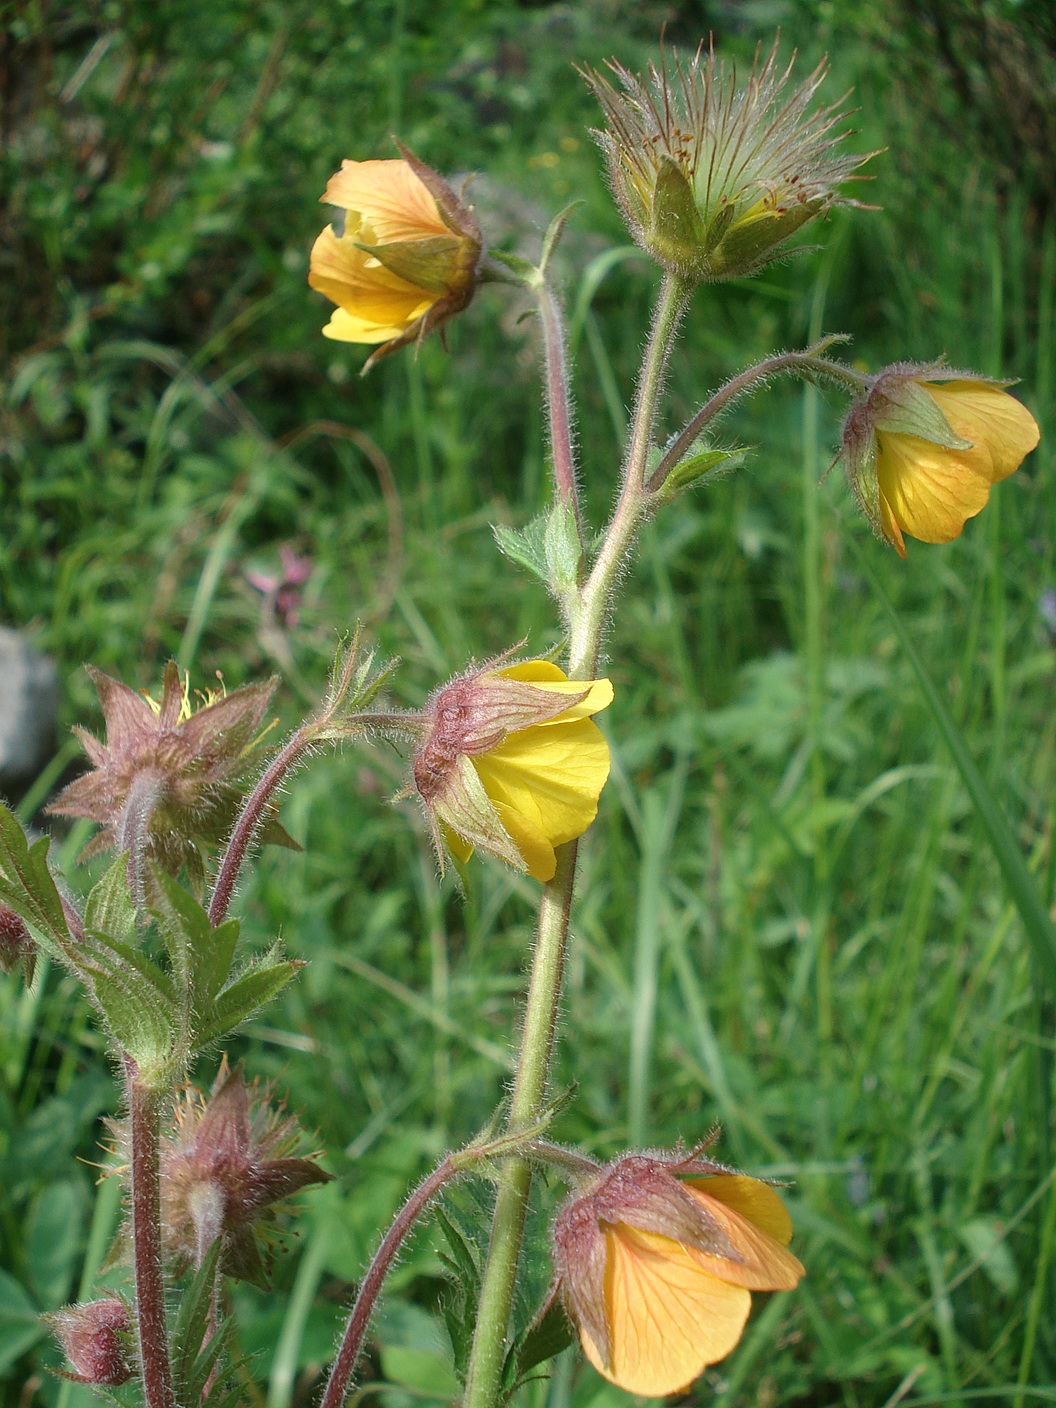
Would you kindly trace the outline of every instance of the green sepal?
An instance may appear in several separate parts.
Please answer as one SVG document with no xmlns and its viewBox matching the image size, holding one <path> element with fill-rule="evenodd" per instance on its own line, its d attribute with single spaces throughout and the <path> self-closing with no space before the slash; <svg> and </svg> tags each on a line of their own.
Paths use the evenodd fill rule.
<svg viewBox="0 0 1056 1408">
<path fill-rule="evenodd" d="M 457 237 L 441 235 L 417 240 L 402 241 L 381 245 L 371 245 L 355 242 L 356 247 L 368 253 L 394 274 L 421 289 L 441 296 L 449 291 L 457 270 L 457 256 L 461 242 Z"/>
<path fill-rule="evenodd" d="M 549 572 L 547 558 L 546 540 L 548 525 L 548 516 L 544 514 L 532 519 L 523 529 L 515 529 L 502 525 L 491 525 L 497 545 L 502 553 L 544 582 L 548 581 Z"/>
<path fill-rule="evenodd" d="M 504 1380 L 511 1394 L 521 1384 L 532 1369 L 553 1358 L 574 1343 L 577 1333 L 556 1291 L 552 1288 L 535 1318 L 514 1340 L 507 1354 L 504 1369 Z"/>
<path fill-rule="evenodd" d="M 893 377 L 884 383 L 882 409 L 872 420 L 873 430 L 911 435 L 944 448 L 961 450 L 971 448 L 975 442 L 956 435 L 939 405 L 923 386 L 909 378 L 896 382 Z"/>
<path fill-rule="evenodd" d="M 824 209 L 825 203 L 821 198 L 795 205 L 781 214 L 764 214 L 758 217 L 734 219 L 728 230 L 711 252 L 708 262 L 708 278 L 734 279 L 752 274 L 774 258 L 773 251 Z"/>
<path fill-rule="evenodd" d="M 128 944 L 134 943 L 137 936 L 136 909 L 128 887 L 128 862 L 129 852 L 125 852 L 117 858 L 89 893 L 85 907 L 84 920 L 85 929 L 111 936 Z"/>
<path fill-rule="evenodd" d="M 554 504 L 546 518 L 543 540 L 546 569 L 546 579 L 556 597 L 560 597 L 575 589 L 578 584 L 582 550 L 578 521 L 571 503 L 559 498 Z"/>
<path fill-rule="evenodd" d="M 0 803 L 0 900 L 9 905 L 23 920 L 37 931 L 38 936 L 53 955 L 65 961 L 71 961 L 70 936 L 58 891 L 47 864 L 49 838 L 43 837 L 31 845 L 21 824 L 7 808 Z"/>
<path fill-rule="evenodd" d="M 706 232 L 697 207 L 692 187 L 677 163 L 667 156 L 660 156 L 656 179 L 652 194 L 647 243 L 663 263 L 673 265 L 680 271 L 691 271 L 698 265 L 706 250 Z"/>
<path fill-rule="evenodd" d="M 195 1033 L 195 1044 L 200 1048 L 220 1038 L 239 1026 L 275 998 L 304 964 L 296 960 L 275 960 L 269 956 L 252 966 L 217 995 L 209 1011 L 200 1015 L 200 1024 Z"/>
<path fill-rule="evenodd" d="M 674 466 L 664 481 L 660 491 L 665 497 L 674 495 L 690 487 L 699 485 L 710 479 L 737 469 L 743 464 L 748 450 L 743 447 L 721 448 L 709 447 L 697 442 L 683 459 Z"/>
</svg>

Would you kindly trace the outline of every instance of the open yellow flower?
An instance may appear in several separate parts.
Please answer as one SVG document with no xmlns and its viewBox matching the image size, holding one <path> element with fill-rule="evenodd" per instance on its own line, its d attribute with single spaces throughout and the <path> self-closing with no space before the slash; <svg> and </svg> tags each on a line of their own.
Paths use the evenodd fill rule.
<svg viewBox="0 0 1056 1408">
<path fill-rule="evenodd" d="M 654 1398 L 685 1390 L 707 1366 L 727 1356 L 738 1343 L 749 1315 L 751 1290 L 792 1289 L 803 1274 L 802 1264 L 786 1249 L 793 1229 L 788 1214 L 775 1190 L 759 1180 L 691 1160 L 676 1162 L 649 1155 L 629 1155 L 611 1164 L 591 1190 L 567 1203 L 555 1223 L 553 1240 L 558 1286 L 578 1330 L 585 1355 L 601 1375 L 628 1392 Z M 679 1178 L 677 1172 L 717 1169 L 702 1176 Z"/>
<path fill-rule="evenodd" d="M 499 669 L 481 670 L 447 684 L 432 697 L 426 711 L 426 729 L 414 760 L 414 783 L 430 818 L 441 854 L 444 846 L 460 860 L 467 860 L 478 845 L 542 882 L 552 879 L 556 864 L 554 848 L 580 836 L 592 823 L 611 762 L 607 742 L 590 717 L 612 702 L 610 681 L 572 682 L 551 662 L 531 661 Z"/>
<path fill-rule="evenodd" d="M 850 413 L 845 426 L 843 454 L 851 485 L 874 528 L 905 558 L 904 534 L 932 544 L 948 542 L 960 535 L 966 521 L 985 508 L 993 484 L 1011 475 L 1039 442 L 1039 429 L 1031 413 L 1004 389 L 1007 384 L 933 367 L 889 369 L 879 375 Z"/>
<path fill-rule="evenodd" d="M 466 306 L 473 294 L 482 246 L 479 230 L 470 213 L 444 180 L 402 146 L 402 160 L 345 161 L 329 182 L 321 201 L 345 210 L 342 233 L 329 226 L 317 238 L 311 254 L 309 284 L 338 305 L 323 333 L 334 340 L 383 345 L 368 361 L 367 365 L 431 331 Z"/>
</svg>

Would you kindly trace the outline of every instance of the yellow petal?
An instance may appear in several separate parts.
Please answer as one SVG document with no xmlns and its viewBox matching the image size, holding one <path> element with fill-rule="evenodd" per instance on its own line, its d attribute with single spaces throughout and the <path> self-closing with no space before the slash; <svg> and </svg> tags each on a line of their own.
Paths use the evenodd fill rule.
<svg viewBox="0 0 1056 1408">
<path fill-rule="evenodd" d="M 609 706 L 613 698 L 612 682 L 606 679 L 595 681 L 571 681 L 560 668 L 548 661 L 528 661 L 498 672 L 502 677 L 537 684 L 539 688 L 555 693 L 572 695 L 588 690 L 585 698 L 546 723 L 561 723 L 580 718 L 587 718 Z"/>
<path fill-rule="evenodd" d="M 356 343 L 373 344 L 385 342 L 400 336 L 406 329 L 406 325 L 394 326 L 383 326 L 365 319 L 356 317 L 340 307 L 333 311 L 329 323 L 322 328 L 323 335 L 333 340 Z"/>
<path fill-rule="evenodd" d="M 441 837 L 446 848 L 457 860 L 463 864 L 467 863 L 474 853 L 474 846 L 468 843 L 447 825 L 441 822 L 440 829 Z"/>
<path fill-rule="evenodd" d="M 1015 471 L 1039 442 L 1040 432 L 1034 417 L 1024 405 L 1005 391 L 976 381 L 952 381 L 944 384 L 923 383 L 958 435 L 986 446 L 992 459 L 991 482 L 1000 481 Z"/>
<path fill-rule="evenodd" d="M 584 1352 L 599 1373 L 628 1392 L 658 1398 L 684 1389 L 709 1365 L 725 1357 L 739 1342 L 750 1308 L 750 1295 L 744 1288 L 719 1281 L 700 1267 L 679 1243 L 662 1236 L 617 1224 L 606 1231 L 605 1299 L 611 1351 L 607 1362 L 585 1329 L 580 1331 Z"/>
<path fill-rule="evenodd" d="M 882 499 L 886 501 L 895 522 L 903 532 L 928 543 L 944 543 L 958 537 L 966 520 L 980 512 L 989 499 L 992 462 L 989 452 L 980 446 L 967 450 L 951 450 L 913 436 L 899 433 L 878 432 L 877 474 Z"/>
<path fill-rule="evenodd" d="M 556 870 L 556 859 L 554 845 L 536 824 L 509 805 L 496 799 L 493 804 L 505 830 L 522 856 L 527 872 L 533 878 L 544 883 L 552 880 Z"/>
<path fill-rule="evenodd" d="M 697 1192 L 702 1193 L 734 1210 L 783 1246 L 788 1246 L 793 1234 L 793 1224 L 787 1208 L 776 1190 L 762 1180 L 739 1174 L 716 1174 L 703 1178 L 686 1180 L 684 1185 Z"/>
<path fill-rule="evenodd" d="M 609 773 L 610 759 L 608 746 L 599 729 L 588 718 L 570 721 L 539 725 L 511 734 L 492 750 L 472 760 L 487 794 L 497 806 L 500 802 L 519 815 L 522 826 L 536 838 L 536 844 L 546 841 L 552 847 L 581 836 L 596 816 L 598 798 Z"/>
<path fill-rule="evenodd" d="M 436 301 L 437 297 L 398 277 L 346 240 L 338 240 L 328 226 L 318 237 L 312 251 L 308 281 L 311 287 L 322 293 L 367 327 L 405 330 Z M 383 338 L 347 338 L 343 340 L 377 341 Z"/>
<path fill-rule="evenodd" d="M 741 1258 L 740 1262 L 687 1247 L 687 1253 L 712 1275 L 751 1290 L 792 1289 L 804 1275 L 804 1268 L 795 1256 L 777 1239 L 757 1224 L 748 1212 L 748 1207 L 761 1214 L 764 1220 L 790 1236 L 791 1226 L 776 1194 L 767 1189 L 783 1216 L 757 1191 L 765 1186 L 752 1179 L 731 1177 L 714 1195 L 703 1190 L 718 1179 L 695 1180 L 687 1184 L 688 1191 L 699 1200 Z M 757 1190 L 749 1192 L 744 1185 L 757 1183 Z"/>
<path fill-rule="evenodd" d="M 330 178 L 323 199 L 326 203 L 361 213 L 370 229 L 361 231 L 365 243 L 382 244 L 451 233 L 441 218 L 435 198 L 405 160 L 343 161 L 341 170 Z"/>
</svg>

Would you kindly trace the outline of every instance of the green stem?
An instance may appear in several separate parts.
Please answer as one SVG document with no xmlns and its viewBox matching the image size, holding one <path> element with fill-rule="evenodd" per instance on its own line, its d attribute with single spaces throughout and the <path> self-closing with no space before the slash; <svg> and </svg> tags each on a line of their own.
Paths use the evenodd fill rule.
<svg viewBox="0 0 1056 1408">
<path fill-rule="evenodd" d="M 678 279 L 664 275 L 637 392 L 631 438 L 623 464 L 620 496 L 592 571 L 576 598 L 569 652 L 569 678 L 576 680 L 592 678 L 598 663 L 602 636 L 619 570 L 630 549 L 645 499 L 644 476 L 665 369 L 688 291 Z M 545 1103 L 556 1028 L 577 859 L 577 842 L 558 848 L 556 872 L 541 896 L 534 954 L 508 1122 L 511 1134 L 538 1119 Z M 500 1177 L 462 1408 L 494 1408 L 501 1390 L 508 1335 L 532 1177 L 530 1162 L 510 1157 Z"/>
</svg>

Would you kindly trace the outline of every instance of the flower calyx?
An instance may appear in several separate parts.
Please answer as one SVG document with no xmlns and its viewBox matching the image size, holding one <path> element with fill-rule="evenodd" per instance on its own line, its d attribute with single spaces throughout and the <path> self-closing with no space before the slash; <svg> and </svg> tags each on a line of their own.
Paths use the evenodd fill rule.
<svg viewBox="0 0 1056 1408">
<path fill-rule="evenodd" d="M 321 200 L 345 212 L 337 228 L 327 226 L 316 241 L 311 254 L 308 284 L 338 305 L 323 333 L 333 340 L 382 345 L 366 361 L 364 373 L 380 359 L 439 328 L 468 305 L 476 289 L 483 252 L 483 237 L 471 211 L 446 181 L 399 142 L 400 160 L 343 161 L 341 169 L 331 177 Z"/>
<path fill-rule="evenodd" d="M 114 678 L 88 667 L 101 702 L 106 728 L 105 745 L 81 727 L 73 729 L 94 766 L 68 785 L 48 808 L 52 814 L 92 820 L 102 828 L 83 851 L 82 859 L 108 849 L 137 851 L 173 876 L 185 865 L 193 882 L 200 884 L 204 875 L 203 851 L 220 844 L 231 829 L 242 800 L 240 781 L 253 766 L 263 718 L 278 679 L 246 686 L 225 694 L 209 695 L 196 710 L 174 661 L 165 668 L 160 702 L 140 694 Z M 295 844 L 272 815 L 265 822 L 261 839 L 295 848 Z"/>
<path fill-rule="evenodd" d="M 856 204 L 836 192 L 870 156 L 843 152 L 841 144 L 847 133 L 834 130 L 846 114 L 839 103 L 812 109 L 811 104 L 828 70 L 825 60 L 787 97 L 784 92 L 792 67 L 779 68 L 776 45 L 761 65 L 758 57 L 746 82 L 739 86 L 736 73 L 702 45 L 687 64 L 676 58 L 672 73 L 665 59 L 642 77 L 611 60 L 608 66 L 621 84 L 621 92 L 594 70 L 581 71 L 603 109 L 608 128 L 594 134 L 606 158 L 611 188 L 634 239 L 669 271 L 688 283 L 741 278 L 780 258 L 780 248 L 799 228 L 837 204 Z"/>
<path fill-rule="evenodd" d="M 540 881 L 552 879 L 556 868 L 555 847 L 580 836 L 592 823 L 609 768 L 609 748 L 591 716 L 612 702 L 610 681 L 570 681 L 559 667 L 541 659 L 503 667 L 500 659 L 449 682 L 430 697 L 422 716 L 422 735 L 413 760 L 413 785 L 425 809 L 442 866 L 445 849 L 464 863 L 478 845 Z"/>
<path fill-rule="evenodd" d="M 904 534 L 932 544 L 946 543 L 960 535 L 967 520 L 985 508 L 993 484 L 1011 475 L 1040 440 L 1040 431 L 1030 411 L 1006 391 L 1012 383 L 949 368 L 941 360 L 926 364 L 893 364 L 871 378 L 848 412 L 843 428 L 840 454 L 851 489 L 874 532 L 892 545 L 905 559 Z"/>
<path fill-rule="evenodd" d="M 750 1306 L 750 1290 L 791 1289 L 804 1273 L 801 1263 L 786 1249 L 793 1228 L 783 1204 L 770 1185 L 694 1155 L 685 1156 L 650 1153 L 624 1155 L 587 1180 L 559 1212 L 551 1233 L 556 1283 L 567 1311 L 577 1326 L 585 1355 L 604 1377 L 632 1393 L 660 1397 L 686 1388 L 706 1367 L 727 1355 L 740 1339 Z"/>
<path fill-rule="evenodd" d="M 270 1088 L 246 1085 L 240 1066 L 230 1071 L 225 1057 L 208 1099 L 191 1090 L 178 1102 L 174 1136 L 163 1143 L 161 1155 L 162 1220 L 166 1244 L 178 1268 L 200 1267 L 213 1244 L 223 1237 L 220 1263 L 224 1273 L 262 1286 L 267 1284 L 266 1245 L 275 1235 L 274 1205 L 309 1185 L 328 1182 L 332 1178 L 311 1158 L 295 1154 L 301 1137 L 295 1120 L 269 1105 Z"/>
<path fill-rule="evenodd" d="M 108 1387 L 117 1387 L 129 1381 L 135 1374 L 134 1328 L 129 1307 L 119 1297 L 111 1296 L 103 1299 L 67 1306 L 45 1317 L 70 1363 L 72 1372 L 61 1372 L 61 1377 L 76 1382 Z"/>
</svg>

